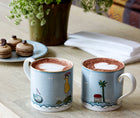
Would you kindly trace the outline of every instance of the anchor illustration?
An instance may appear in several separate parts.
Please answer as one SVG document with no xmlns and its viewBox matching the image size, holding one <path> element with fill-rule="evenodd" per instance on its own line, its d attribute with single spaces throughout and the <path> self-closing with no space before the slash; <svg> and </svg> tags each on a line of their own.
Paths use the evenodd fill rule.
<svg viewBox="0 0 140 118">
<path fill-rule="evenodd" d="M 40 93 L 38 89 L 36 87 L 36 90 L 37 94 L 33 94 L 33 96 L 34 100 L 38 103 L 42 103 L 43 102 L 43 98 L 42 98 Z"/>
</svg>

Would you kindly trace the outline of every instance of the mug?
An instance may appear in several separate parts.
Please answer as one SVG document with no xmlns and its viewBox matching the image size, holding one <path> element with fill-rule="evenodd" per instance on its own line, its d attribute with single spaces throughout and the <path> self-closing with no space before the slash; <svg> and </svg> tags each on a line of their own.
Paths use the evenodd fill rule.
<svg viewBox="0 0 140 118">
<path fill-rule="evenodd" d="M 82 102 L 83 106 L 91 110 L 98 111 L 109 111 L 117 109 L 121 106 L 121 101 L 129 95 L 135 90 L 136 86 L 136 80 L 134 76 L 132 74 L 128 73 L 124 73 L 124 69 L 125 67 L 124 63 L 118 61 L 113 59 L 105 58 L 91 58 L 93 59 L 89 59 L 83 62 L 82 67 Z M 112 63 L 115 63 L 114 62 L 122 65 L 123 66 L 119 69 L 115 70 L 110 70 L 104 71 L 106 70 L 99 68 L 101 69 L 91 69 L 92 66 L 94 66 L 93 68 L 95 68 L 94 62 L 96 63 L 96 62 L 104 64 L 105 67 L 108 66 L 106 62 L 106 60 L 112 60 Z M 123 89 L 123 79 L 125 78 L 129 78 L 132 83 L 132 87 L 130 91 L 131 92 L 125 93 L 127 94 L 122 95 Z M 89 62 L 89 67 L 86 66 L 86 62 L 88 64 Z M 99 62 L 102 60 L 104 60 L 104 62 Z M 113 65 L 109 64 L 111 65 L 109 68 Z"/>
<path fill-rule="evenodd" d="M 31 85 L 30 84 L 31 103 L 33 107 L 41 111 L 52 112 L 62 111 L 67 109 L 71 107 L 72 103 L 72 97 L 73 79 L 73 63 L 65 59 L 59 58 L 49 57 L 51 58 L 45 58 L 37 60 L 35 60 L 32 58 L 27 58 L 24 62 L 23 68 L 26 75 L 30 81 Z M 60 61 L 64 61 L 69 63 L 71 64 L 71 68 L 65 70 L 53 72 L 49 72 L 38 69 L 37 69 L 32 65 L 35 65 L 38 61 L 42 62 L 45 59 L 56 59 Z"/>
</svg>

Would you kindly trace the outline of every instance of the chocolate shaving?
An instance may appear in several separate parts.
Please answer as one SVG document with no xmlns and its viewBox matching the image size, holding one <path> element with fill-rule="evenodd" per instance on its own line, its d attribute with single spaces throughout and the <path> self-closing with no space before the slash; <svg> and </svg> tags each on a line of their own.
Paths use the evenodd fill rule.
<svg viewBox="0 0 140 118">
<path fill-rule="evenodd" d="M 25 40 L 23 40 L 23 44 L 26 44 L 28 42 Z"/>
<path fill-rule="evenodd" d="M 1 46 L 5 46 L 6 44 L 6 40 L 5 39 L 1 39 Z"/>
<path fill-rule="evenodd" d="M 16 39 L 17 38 L 16 35 L 14 35 L 11 37 Z"/>
</svg>

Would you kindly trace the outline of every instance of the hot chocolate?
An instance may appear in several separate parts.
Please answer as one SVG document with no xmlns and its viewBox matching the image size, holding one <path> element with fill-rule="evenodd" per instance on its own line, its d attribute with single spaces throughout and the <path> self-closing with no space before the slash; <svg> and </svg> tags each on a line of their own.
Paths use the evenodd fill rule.
<svg viewBox="0 0 140 118">
<path fill-rule="evenodd" d="M 32 63 L 32 67 L 38 70 L 44 71 L 47 72 L 54 72 L 65 71 L 72 68 L 72 63 L 69 61 L 64 59 L 60 59 L 56 58 L 58 59 L 54 58 L 43 58 L 45 59 L 41 59 L 36 61 Z"/>
<path fill-rule="evenodd" d="M 87 68 L 95 71 L 104 72 L 109 72 L 121 70 L 123 67 L 124 69 L 124 64 L 116 60 L 107 58 L 95 58 L 91 59 L 84 61 L 83 65 Z"/>
</svg>

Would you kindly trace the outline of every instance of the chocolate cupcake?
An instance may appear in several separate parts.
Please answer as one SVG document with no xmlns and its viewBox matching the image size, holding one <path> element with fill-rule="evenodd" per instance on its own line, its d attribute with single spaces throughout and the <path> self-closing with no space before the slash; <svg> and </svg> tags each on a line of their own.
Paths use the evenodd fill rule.
<svg viewBox="0 0 140 118">
<path fill-rule="evenodd" d="M 12 36 L 12 38 L 7 40 L 7 44 L 11 46 L 12 50 L 15 50 L 16 49 L 16 45 L 21 42 L 23 41 L 15 36 Z"/>
<path fill-rule="evenodd" d="M 2 59 L 7 58 L 11 57 L 12 53 L 11 55 L 12 50 L 10 46 L 8 45 L 7 44 L 5 39 L 1 39 L 0 43 L 1 41 L 0 48 L 0 58 L 4 58 Z"/>
<path fill-rule="evenodd" d="M 23 41 L 22 43 L 18 43 L 16 46 L 16 54 L 20 56 L 25 56 L 23 57 L 31 56 L 33 53 L 33 45 L 32 45 L 26 42 L 28 41 L 24 40 Z"/>
</svg>

